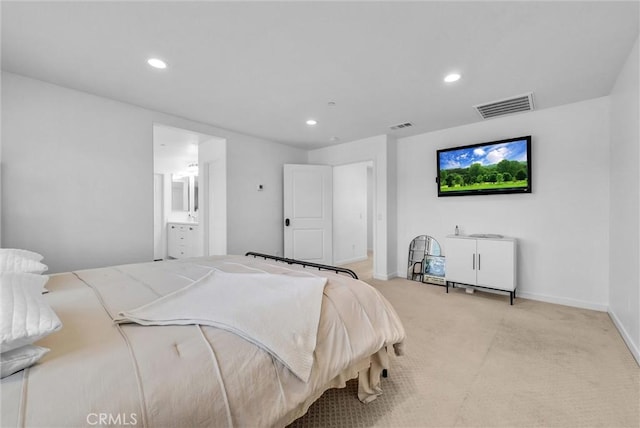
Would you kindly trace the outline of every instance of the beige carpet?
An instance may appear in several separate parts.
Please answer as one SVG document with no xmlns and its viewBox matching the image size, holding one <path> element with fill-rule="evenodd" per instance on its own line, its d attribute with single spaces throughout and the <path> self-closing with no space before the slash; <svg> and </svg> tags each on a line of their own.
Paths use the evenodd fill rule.
<svg viewBox="0 0 640 428">
<path fill-rule="evenodd" d="M 350 381 L 347 388 L 327 391 L 292 427 L 560 427 L 640 427 L 640 370 L 607 314 L 517 298 L 513 307 L 509 305 L 507 296 L 478 292 L 471 295 L 458 288 L 446 294 L 444 288 L 401 279 L 378 282 L 359 269 L 362 264 L 349 266 L 364 274 L 365 279 L 381 291 L 397 309 L 407 331 L 406 355 L 394 359 L 389 376 L 382 383 L 384 393 L 375 401 L 366 405 L 359 402 L 356 396 L 357 382 Z"/>
</svg>

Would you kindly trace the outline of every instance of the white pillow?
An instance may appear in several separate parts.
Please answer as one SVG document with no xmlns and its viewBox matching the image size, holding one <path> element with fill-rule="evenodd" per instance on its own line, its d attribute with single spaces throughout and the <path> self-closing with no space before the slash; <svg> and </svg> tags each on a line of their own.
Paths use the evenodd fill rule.
<svg viewBox="0 0 640 428">
<path fill-rule="evenodd" d="M 45 355 L 50 349 L 32 345 L 27 345 L 16 349 L 0 354 L 0 378 L 4 378 L 32 365 Z"/>
<path fill-rule="evenodd" d="M 48 278 L 44 276 L 26 273 L 4 272 L 0 274 L 0 352 L 6 352 L 32 343 L 60 329 L 62 325 L 59 319 L 42 295 L 42 289 Z"/>
<path fill-rule="evenodd" d="M 39 261 L 21 256 L 20 254 L 11 252 L 0 253 L 0 272 L 21 272 L 34 273 L 41 274 L 49 268 Z"/>
<path fill-rule="evenodd" d="M 40 254 L 32 251 L 20 249 L 8 249 L 0 248 L 0 257 L 11 254 L 36 261 L 42 261 L 44 257 Z"/>
<path fill-rule="evenodd" d="M 0 272 L 0 292 L 2 292 L 3 288 L 15 285 L 24 287 L 29 291 L 37 294 L 38 291 L 42 292 L 42 290 L 48 281 L 50 276 L 46 275 L 22 272 Z"/>
</svg>

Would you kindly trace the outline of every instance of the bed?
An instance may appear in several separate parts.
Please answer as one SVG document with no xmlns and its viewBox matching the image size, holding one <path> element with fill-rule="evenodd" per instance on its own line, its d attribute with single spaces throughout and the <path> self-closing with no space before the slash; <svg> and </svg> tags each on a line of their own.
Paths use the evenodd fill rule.
<svg viewBox="0 0 640 428">
<path fill-rule="evenodd" d="M 344 387 L 347 380 L 358 377 L 358 398 L 366 404 L 381 393 L 381 375 L 395 355 L 400 355 L 405 333 L 397 314 L 385 298 L 370 285 L 337 272 L 316 269 L 253 256 L 214 256 L 201 258 L 124 265 L 51 275 L 45 287 L 50 291 L 43 296 L 61 320 L 63 328 L 36 343 L 51 350 L 33 366 L 1 379 L 1 426 L 127 426 L 170 427 L 223 426 L 284 427 L 299 417 L 329 388 Z M 287 360 L 268 343 L 240 334 L 225 322 L 192 324 L 192 320 L 147 326 L 141 320 L 162 301 L 170 310 L 181 306 L 172 299 L 214 277 L 220 284 L 231 278 L 269 278 L 281 278 L 287 281 L 324 281 L 320 292 L 317 327 L 312 336 L 311 360 L 295 355 Z M 305 296 L 287 307 L 287 302 L 263 297 L 249 290 L 240 304 L 225 302 L 223 298 L 195 297 L 194 306 L 207 307 L 209 303 L 222 313 L 228 307 L 233 317 L 246 317 L 256 330 L 279 328 L 283 334 L 275 334 L 274 343 L 287 341 L 288 328 L 277 327 L 288 317 L 293 325 L 307 317 L 293 314 L 314 313 L 304 305 L 313 298 Z M 288 339 L 302 348 L 310 339 L 294 336 Z M 252 309 L 243 314 L 244 301 Z M 270 301 L 259 308 L 255 301 Z"/>
</svg>

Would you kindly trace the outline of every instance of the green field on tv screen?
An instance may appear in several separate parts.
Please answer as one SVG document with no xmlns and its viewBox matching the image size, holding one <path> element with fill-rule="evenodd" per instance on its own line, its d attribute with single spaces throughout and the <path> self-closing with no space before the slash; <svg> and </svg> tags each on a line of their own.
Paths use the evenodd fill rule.
<svg viewBox="0 0 640 428">
<path fill-rule="evenodd" d="M 480 190 L 497 190 L 501 189 L 524 188 L 528 187 L 528 180 L 518 180 L 520 181 L 504 182 L 498 183 L 486 182 L 476 183 L 464 185 L 457 185 L 449 186 L 445 184 L 440 186 L 441 192 L 469 191 Z"/>
</svg>

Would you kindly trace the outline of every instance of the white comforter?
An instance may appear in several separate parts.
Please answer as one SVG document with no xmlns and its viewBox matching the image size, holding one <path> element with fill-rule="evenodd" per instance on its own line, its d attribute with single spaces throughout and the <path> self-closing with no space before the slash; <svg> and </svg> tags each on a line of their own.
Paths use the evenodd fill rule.
<svg viewBox="0 0 640 428">
<path fill-rule="evenodd" d="M 119 266 L 52 276 L 48 284 L 50 292 L 46 296 L 65 327 L 37 343 L 52 350 L 37 365 L 2 380 L 1 426 L 88 426 L 104 420 L 113 425 L 162 427 L 203 426 L 284 426 L 303 414 L 311 403 L 327 388 L 343 386 L 345 381 L 361 372 L 359 398 L 368 402 L 379 393 L 379 371 L 387 365 L 385 348 L 402 343 L 404 330 L 393 308 L 377 291 L 365 283 L 328 272 L 321 272 L 253 258 L 228 256 Z M 238 335 L 216 327 L 192 325 L 146 326 L 113 323 L 119 313 L 140 307 L 185 287 L 208 274 L 213 269 L 233 273 L 266 273 L 300 277 L 326 277 L 311 371 L 307 382 L 303 381 L 270 353 Z M 274 308 L 275 314 L 287 309 Z"/>
</svg>

